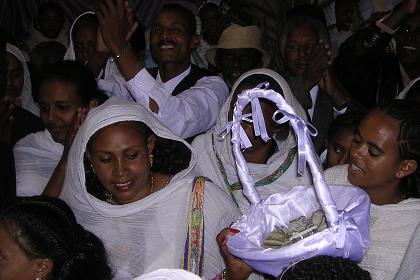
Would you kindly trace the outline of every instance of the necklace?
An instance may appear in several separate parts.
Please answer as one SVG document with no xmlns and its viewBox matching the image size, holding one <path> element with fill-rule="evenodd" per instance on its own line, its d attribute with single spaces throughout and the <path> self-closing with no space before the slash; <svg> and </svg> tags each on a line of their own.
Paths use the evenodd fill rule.
<svg viewBox="0 0 420 280">
<path fill-rule="evenodd" d="M 151 182 L 150 193 L 153 193 L 154 187 L 154 176 L 152 172 L 151 173 Z M 166 181 L 162 188 L 166 187 L 169 183 L 173 177 L 175 175 L 170 175 Z"/>
<path fill-rule="evenodd" d="M 153 193 L 154 185 L 154 176 L 152 171 L 150 171 L 151 177 L 151 182 L 150 193 Z"/>
</svg>

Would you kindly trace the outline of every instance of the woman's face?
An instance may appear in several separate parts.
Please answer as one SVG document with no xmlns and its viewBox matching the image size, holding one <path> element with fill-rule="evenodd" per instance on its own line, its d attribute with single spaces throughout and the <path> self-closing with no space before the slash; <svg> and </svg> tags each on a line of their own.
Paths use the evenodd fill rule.
<svg viewBox="0 0 420 280">
<path fill-rule="evenodd" d="M 23 67 L 20 61 L 12 54 L 8 52 L 7 51 L 6 59 L 8 67 L 7 68 L 7 73 L 6 96 L 15 97 L 19 97 L 21 94 L 24 82 L 24 72 Z"/>
<path fill-rule="evenodd" d="M 52 136 L 53 140 L 64 145 L 67 132 L 71 126 L 74 117 L 79 107 L 83 107 L 82 101 L 73 85 L 62 81 L 54 80 L 42 83 L 39 92 L 40 118 Z"/>
<path fill-rule="evenodd" d="M 112 194 L 114 200 L 120 204 L 127 204 L 139 200 L 151 193 L 151 178 L 149 162 L 149 157 L 153 150 L 154 142 L 154 136 L 150 136 L 146 143 L 143 136 L 138 129 L 134 128 L 134 124 L 129 122 L 120 122 L 101 129 L 95 139 L 90 146 L 87 154 L 95 173 L 102 185 L 108 192 Z"/>
<path fill-rule="evenodd" d="M 4 227 L 0 225 L 0 279 L 5 280 L 31 280 L 35 279 L 37 275 L 37 271 L 39 260 L 29 258 L 20 247 L 16 244 L 14 239 Z"/>
<path fill-rule="evenodd" d="M 96 50 L 97 37 L 97 30 L 93 26 L 89 25 L 83 25 L 76 29 L 73 36 L 73 40 L 75 56 L 76 61 L 80 61 L 82 63 L 86 65 L 91 57 L 95 54 Z"/>
<path fill-rule="evenodd" d="M 398 121 L 378 110 L 374 110 L 369 113 L 361 122 L 359 126 L 356 130 L 350 152 L 350 163 L 348 169 L 348 179 L 354 185 L 359 186 L 369 193 L 377 191 L 383 195 L 395 193 L 398 193 L 398 187 L 401 177 L 406 176 L 401 172 L 402 166 L 402 161 L 400 157 L 398 145 L 398 139 L 400 126 Z"/>
</svg>

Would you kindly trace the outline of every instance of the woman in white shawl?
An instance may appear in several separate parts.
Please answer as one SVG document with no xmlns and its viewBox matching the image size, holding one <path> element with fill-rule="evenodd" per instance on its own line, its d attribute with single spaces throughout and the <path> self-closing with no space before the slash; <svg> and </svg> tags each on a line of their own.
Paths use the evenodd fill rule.
<svg viewBox="0 0 420 280">
<path fill-rule="evenodd" d="M 350 153 L 350 164 L 337 166 L 326 170 L 325 177 L 328 183 L 342 185 L 346 184 L 359 186 L 368 193 L 372 202 L 370 228 L 371 244 L 360 266 L 369 271 L 374 280 L 402 279 L 406 280 L 419 279 L 420 271 L 418 264 L 420 263 L 420 254 L 408 246 L 417 248 L 420 240 L 419 230 L 420 220 L 420 191 L 419 182 L 420 144 L 419 140 L 420 130 L 420 110 L 417 105 L 408 103 L 400 100 L 396 100 L 387 105 L 381 105 L 371 111 L 363 118 L 356 131 Z"/>
<path fill-rule="evenodd" d="M 101 43 L 97 42 L 98 36 L 97 36 L 99 25 L 98 21 L 94 12 L 89 11 L 81 14 L 75 20 L 70 29 L 69 46 L 64 57 L 64 60 L 76 60 L 88 66 L 94 74 L 98 83 L 98 87 L 110 96 L 117 96 L 125 100 L 133 100 L 127 89 L 124 87 L 125 80 L 119 71 L 117 65 L 109 54 L 109 50 L 101 50 L 104 52 L 98 52 L 98 48 L 103 48 L 102 46 L 98 47 Z"/>
<path fill-rule="evenodd" d="M 105 244 L 116 279 L 129 279 L 159 268 L 183 268 L 210 279 L 225 267 L 216 242 L 216 234 L 238 218 L 239 213 L 226 194 L 212 183 L 189 175 L 197 160 L 197 155 L 188 143 L 176 136 L 139 104 L 112 98 L 100 106 L 91 110 L 80 128 L 70 151 L 62 197 L 72 208 L 81 224 L 99 236 Z M 90 161 L 84 165 L 85 154 Z"/>
<path fill-rule="evenodd" d="M 74 136 L 88 109 L 100 103 L 102 96 L 89 69 L 79 63 L 71 61 L 63 61 L 52 65 L 44 71 L 39 90 L 40 117 L 46 129 L 38 132 L 30 134 L 18 141 L 14 147 L 14 153 L 16 176 L 16 195 L 21 196 L 28 196 L 39 195 L 43 193 L 53 196 L 59 196 L 64 179 L 67 156 Z"/>
<path fill-rule="evenodd" d="M 281 92 L 277 80 L 280 74 L 268 69 L 255 69 L 245 73 L 237 79 L 233 87 L 230 96 L 220 111 L 215 128 L 211 131 L 196 137 L 192 144 L 193 148 L 200 152 L 197 165 L 193 171 L 197 174 L 207 177 L 230 194 L 233 200 L 239 207 L 242 213 L 249 208 L 249 203 L 243 194 L 241 185 L 237 174 L 235 161 L 233 153 L 230 134 L 222 138 L 219 134 L 229 122 L 229 114 L 232 110 L 237 96 L 242 90 L 252 88 L 263 82 L 269 82 L 271 89 Z M 248 160 L 244 154 L 249 166 L 251 175 L 255 179 L 257 189 L 263 199 L 281 190 L 286 190 L 298 185 L 307 185 L 312 184 L 312 180 L 307 171 L 302 177 L 297 175 L 297 150 L 295 137 L 290 127 L 277 128 L 268 142 L 264 144 L 262 138 L 256 139 L 252 152 L 263 159 Z M 294 109 L 298 116 L 306 120 L 305 112 L 298 102 L 293 96 L 286 93 L 285 99 Z M 271 126 L 271 119 L 265 119 L 266 126 Z M 259 147 L 273 145 L 264 151 Z M 263 106 L 263 111 L 271 109 Z M 254 135 L 253 130 L 250 134 Z"/>
<path fill-rule="evenodd" d="M 6 45 L 7 57 L 9 68 L 13 66 L 16 68 L 10 69 L 14 73 L 10 73 L 8 78 L 8 83 L 6 91 L 6 95 L 15 95 L 16 97 L 20 96 L 21 100 L 21 107 L 39 117 L 39 108 L 34 102 L 32 95 L 31 77 L 23 55 L 21 51 L 15 46 L 11 44 L 7 43 Z M 13 83 L 13 81 L 9 81 L 11 79 L 17 80 L 18 79 L 24 81 L 17 83 Z"/>
</svg>

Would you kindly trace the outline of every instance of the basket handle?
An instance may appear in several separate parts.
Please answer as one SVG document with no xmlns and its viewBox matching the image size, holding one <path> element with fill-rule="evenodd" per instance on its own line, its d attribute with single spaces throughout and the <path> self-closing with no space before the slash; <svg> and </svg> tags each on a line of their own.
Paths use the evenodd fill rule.
<svg viewBox="0 0 420 280">
<path fill-rule="evenodd" d="M 316 194 L 320 204 L 325 214 L 329 226 L 338 226 L 339 222 L 339 217 L 335 203 L 332 198 L 328 186 L 325 181 L 321 167 L 312 144 L 311 136 L 316 134 L 315 128 L 297 115 L 294 110 L 285 100 L 281 95 L 273 90 L 267 90 L 268 83 L 262 83 L 253 89 L 245 90 L 238 96 L 234 110 L 232 123 L 226 126 L 228 131 L 230 127 L 232 131 L 232 136 L 233 150 L 236 161 L 238 175 L 243 187 L 243 192 L 252 205 L 260 204 L 262 200 L 256 189 L 252 176 L 250 174 L 248 165 L 244 158 L 241 150 L 249 141 L 241 125 L 241 121 L 249 117 L 241 114 L 246 105 L 251 102 L 252 106 L 252 120 L 254 127 L 254 131 L 265 137 L 262 139 L 267 140 L 264 120 L 258 99 L 263 98 L 273 101 L 279 109 L 273 115 L 273 120 L 280 124 L 288 122 L 294 129 L 298 144 L 298 173 L 303 174 L 307 162 L 309 165 L 312 175 Z M 278 81 L 284 93 L 292 93 L 287 83 L 283 78 Z M 280 120 L 276 120 L 276 116 L 281 112 L 284 116 Z"/>
</svg>

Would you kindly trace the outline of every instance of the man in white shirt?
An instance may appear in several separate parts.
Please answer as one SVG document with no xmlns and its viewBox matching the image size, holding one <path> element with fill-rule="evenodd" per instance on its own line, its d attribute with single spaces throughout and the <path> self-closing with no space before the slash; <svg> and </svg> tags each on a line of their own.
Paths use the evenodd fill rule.
<svg viewBox="0 0 420 280">
<path fill-rule="evenodd" d="M 114 5 L 113 0 L 105 0 L 97 12 L 98 19 L 100 23 L 102 37 L 105 44 L 109 49 L 126 81 L 126 86 L 129 90 L 134 100 L 155 113 L 157 118 L 182 138 L 189 138 L 210 129 L 215 123 L 219 111 L 228 95 L 228 89 L 223 80 L 191 64 L 190 59 L 191 52 L 199 45 L 199 38 L 195 33 L 195 18 L 191 11 L 177 4 L 165 4 L 154 20 L 151 27 L 150 44 L 153 57 L 158 65 L 158 71 L 144 68 L 134 54 L 126 40 L 125 36 L 133 25 L 130 21 L 132 17 L 130 10 L 126 8 L 123 0 L 117 0 Z"/>
</svg>

